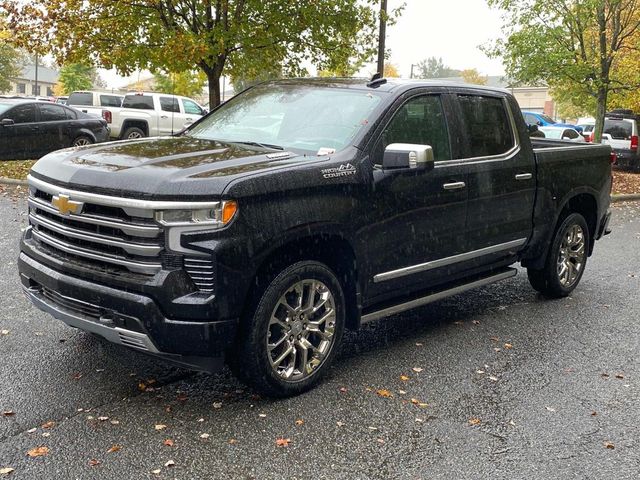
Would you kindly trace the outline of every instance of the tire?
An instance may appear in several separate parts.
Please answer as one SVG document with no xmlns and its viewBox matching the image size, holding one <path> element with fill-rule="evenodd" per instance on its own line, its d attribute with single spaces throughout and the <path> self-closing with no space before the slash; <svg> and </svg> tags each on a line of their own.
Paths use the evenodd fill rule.
<svg viewBox="0 0 640 480">
<path fill-rule="evenodd" d="M 122 138 L 125 139 L 137 139 L 144 138 L 147 136 L 143 130 L 137 127 L 130 127 L 126 129 Z"/>
<path fill-rule="evenodd" d="M 95 142 L 89 137 L 84 135 L 80 135 L 73 140 L 72 145 L 74 147 L 84 146 L 93 144 Z"/>
<path fill-rule="evenodd" d="M 533 288 L 549 298 L 560 298 L 568 296 L 579 284 L 586 266 L 590 241 L 590 233 L 586 222 L 583 216 L 577 213 L 571 213 L 562 220 L 555 233 L 546 259 L 544 268 L 541 270 L 527 269 L 529 281 Z"/>
<path fill-rule="evenodd" d="M 255 308 L 250 308 L 243 320 L 237 346 L 230 361 L 231 368 L 238 378 L 262 394 L 272 397 L 287 397 L 300 394 L 314 387 L 326 373 L 334 359 L 342 338 L 345 322 L 345 300 L 342 288 L 334 273 L 324 264 L 313 261 L 302 261 L 285 268 L 263 289 Z M 309 301 L 313 292 L 313 301 Z M 307 352 L 306 361 L 303 355 Z"/>
</svg>

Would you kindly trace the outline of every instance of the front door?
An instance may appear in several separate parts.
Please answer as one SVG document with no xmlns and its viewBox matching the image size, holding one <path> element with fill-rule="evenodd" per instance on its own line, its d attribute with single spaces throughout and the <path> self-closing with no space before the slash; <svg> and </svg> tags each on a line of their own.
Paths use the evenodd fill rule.
<svg viewBox="0 0 640 480">
<path fill-rule="evenodd" d="M 457 148 L 453 148 L 447 125 L 447 96 L 425 93 L 412 95 L 399 106 L 376 142 L 371 154 L 373 166 L 373 189 L 369 201 L 367 225 L 360 233 L 368 263 L 372 268 L 366 296 L 369 304 L 382 300 L 388 295 L 397 295 L 398 291 L 408 292 L 430 287 L 457 268 L 450 258 L 463 252 L 465 247 L 464 232 L 467 204 L 466 167 L 455 160 Z M 432 171 L 400 170 L 382 170 L 382 159 L 385 147 L 394 143 L 406 143 L 432 146 L 436 164 Z"/>
<path fill-rule="evenodd" d="M 36 109 L 34 103 L 27 103 L 18 105 L 4 113 L 1 118 L 13 120 L 14 124 L 3 126 L 0 139 L 3 143 L 5 148 L 2 148 L 2 157 L 6 159 L 36 159 L 40 157 L 45 147 L 45 143 L 40 135 Z"/>
</svg>

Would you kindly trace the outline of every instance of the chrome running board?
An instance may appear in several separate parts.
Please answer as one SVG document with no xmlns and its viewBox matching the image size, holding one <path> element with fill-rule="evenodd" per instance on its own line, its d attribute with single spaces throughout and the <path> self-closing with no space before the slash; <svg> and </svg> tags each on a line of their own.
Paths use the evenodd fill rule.
<svg viewBox="0 0 640 480">
<path fill-rule="evenodd" d="M 517 275 L 517 270 L 509 267 L 506 271 L 483 278 L 445 290 L 433 293 L 426 296 L 369 313 L 361 317 L 361 325 L 385 317 L 428 304 L 466 291 L 500 281 Z"/>
</svg>

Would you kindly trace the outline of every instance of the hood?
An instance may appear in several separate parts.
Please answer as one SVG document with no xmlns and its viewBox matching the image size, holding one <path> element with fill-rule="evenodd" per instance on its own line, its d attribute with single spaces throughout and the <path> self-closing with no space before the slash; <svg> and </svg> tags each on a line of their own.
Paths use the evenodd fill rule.
<svg viewBox="0 0 640 480">
<path fill-rule="evenodd" d="M 241 176 L 260 171 L 311 161 L 313 157 L 249 146 L 183 137 L 144 138 L 137 141 L 114 142 L 57 151 L 45 156 L 34 165 L 32 174 L 41 179 L 80 190 L 90 190 L 107 194 L 121 194 L 125 192 L 132 197 L 148 197 L 161 198 L 220 195 L 231 180 Z"/>
</svg>

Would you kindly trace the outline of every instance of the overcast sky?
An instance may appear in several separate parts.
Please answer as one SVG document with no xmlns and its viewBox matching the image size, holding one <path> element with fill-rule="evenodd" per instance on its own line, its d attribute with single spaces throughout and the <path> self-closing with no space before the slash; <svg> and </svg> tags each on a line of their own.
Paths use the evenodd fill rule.
<svg viewBox="0 0 640 480">
<path fill-rule="evenodd" d="M 387 29 L 387 48 L 391 50 L 391 62 L 397 65 L 401 76 L 408 78 L 410 73 L 411 65 L 431 56 L 442 57 L 445 64 L 455 69 L 475 68 L 484 75 L 500 75 L 504 73 L 501 61 L 489 59 L 477 47 L 500 36 L 501 28 L 500 13 L 487 7 L 486 0 L 406 0 L 407 5 L 402 16 L 394 26 Z M 115 88 L 128 83 L 113 71 L 101 71 L 102 76 L 110 88 Z M 403 0 L 389 0 L 389 10 L 401 4 Z M 368 74 L 376 69 L 373 65 L 364 69 L 361 74 Z"/>
</svg>

